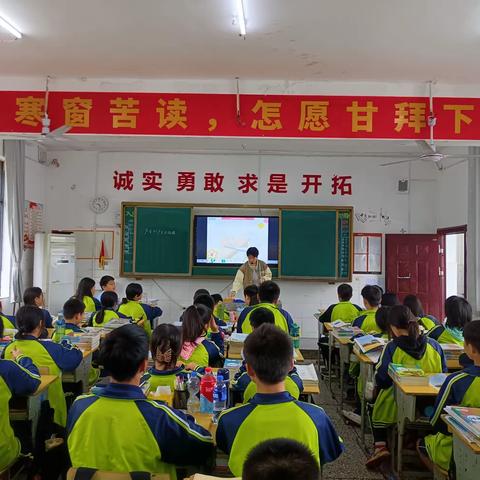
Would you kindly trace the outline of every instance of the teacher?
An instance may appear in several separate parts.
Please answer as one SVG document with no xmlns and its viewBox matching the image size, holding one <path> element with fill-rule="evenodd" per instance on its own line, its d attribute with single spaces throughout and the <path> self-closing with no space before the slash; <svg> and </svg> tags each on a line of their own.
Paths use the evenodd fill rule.
<svg viewBox="0 0 480 480">
<path fill-rule="evenodd" d="M 244 288 L 251 285 L 255 285 L 258 286 L 265 281 L 272 279 L 272 272 L 266 263 L 258 259 L 259 253 L 258 249 L 255 247 L 249 247 L 246 253 L 248 260 L 238 269 L 232 287 L 231 295 L 234 299 L 238 292 L 243 292 Z"/>
</svg>

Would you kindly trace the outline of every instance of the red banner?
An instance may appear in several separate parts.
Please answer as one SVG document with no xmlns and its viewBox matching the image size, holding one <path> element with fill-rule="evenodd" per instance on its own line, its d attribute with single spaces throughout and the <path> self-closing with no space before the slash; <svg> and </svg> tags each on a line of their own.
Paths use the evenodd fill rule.
<svg viewBox="0 0 480 480">
<path fill-rule="evenodd" d="M 236 96 L 229 94 L 212 94 L 84 92 L 50 92 L 48 111 L 51 122 L 51 130 L 66 124 L 72 126 L 70 133 L 79 134 L 240 137 L 415 139 L 429 138 L 428 116 L 429 112 L 427 97 L 328 96 L 280 95 L 240 95 L 240 117 L 237 117 Z M 435 98 L 436 127 L 435 138 L 441 140 L 480 140 L 480 99 L 454 98 Z M 44 106 L 43 92 L 22 92 L 2 91 L 0 95 L 0 133 L 40 133 Z"/>
</svg>

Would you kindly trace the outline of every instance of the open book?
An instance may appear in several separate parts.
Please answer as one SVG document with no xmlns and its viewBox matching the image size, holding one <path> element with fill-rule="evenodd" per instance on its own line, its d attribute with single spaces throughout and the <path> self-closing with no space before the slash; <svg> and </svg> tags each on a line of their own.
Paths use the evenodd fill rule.
<svg viewBox="0 0 480 480">
<path fill-rule="evenodd" d="M 318 385 L 318 378 L 317 373 L 313 364 L 297 364 L 296 367 L 299 376 L 304 384 L 305 385 Z"/>
<path fill-rule="evenodd" d="M 371 351 L 375 350 L 379 350 L 383 349 L 384 345 L 386 344 L 386 340 L 382 338 L 376 337 L 372 335 L 366 335 L 357 337 L 353 340 L 358 347 L 361 352 L 365 354 Z"/>
</svg>

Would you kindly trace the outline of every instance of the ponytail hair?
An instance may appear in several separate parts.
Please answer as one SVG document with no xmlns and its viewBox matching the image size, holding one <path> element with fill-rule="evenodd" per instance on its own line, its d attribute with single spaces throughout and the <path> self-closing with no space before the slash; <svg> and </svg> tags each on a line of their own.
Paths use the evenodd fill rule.
<svg viewBox="0 0 480 480">
<path fill-rule="evenodd" d="M 87 277 L 83 277 L 79 282 L 75 296 L 78 300 L 83 301 L 83 297 L 88 297 L 93 298 L 92 290 L 95 286 L 95 281 L 91 278 Z"/>
<path fill-rule="evenodd" d="M 135 297 L 139 296 L 143 294 L 143 289 L 141 285 L 137 283 L 130 283 L 126 288 L 126 298 L 122 298 L 122 304 L 125 304 L 135 299 Z"/>
<path fill-rule="evenodd" d="M 43 326 L 44 319 L 43 318 L 42 310 L 35 306 L 28 305 L 20 307 L 16 315 L 16 324 L 18 332 L 15 337 L 17 339 L 21 339 L 30 334 L 40 326 Z"/>
<path fill-rule="evenodd" d="M 180 330 L 175 326 L 171 324 L 161 324 L 155 328 L 152 334 L 150 346 L 151 354 L 153 360 L 161 364 L 164 364 L 168 367 L 174 367 L 180 354 L 182 346 Z"/>
<path fill-rule="evenodd" d="M 193 305 L 187 308 L 183 315 L 182 334 L 182 343 L 195 341 L 199 337 L 204 335 L 206 327 L 210 321 L 212 314 L 212 310 L 201 304 Z"/>
<path fill-rule="evenodd" d="M 388 316 L 388 322 L 390 326 L 393 326 L 399 329 L 407 330 L 409 337 L 416 340 L 420 337 L 420 327 L 417 318 L 413 314 L 409 308 L 403 305 L 398 305 L 391 307 Z"/>
<path fill-rule="evenodd" d="M 106 310 L 110 310 L 115 308 L 118 302 L 118 296 L 116 292 L 110 291 L 106 291 L 101 296 L 101 308 L 92 318 L 92 324 L 102 324 L 104 320 Z"/>
</svg>

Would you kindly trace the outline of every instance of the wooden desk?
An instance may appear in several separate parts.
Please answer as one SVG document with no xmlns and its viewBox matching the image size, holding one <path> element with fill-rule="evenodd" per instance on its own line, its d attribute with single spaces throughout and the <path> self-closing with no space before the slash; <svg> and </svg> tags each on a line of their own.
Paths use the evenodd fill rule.
<svg viewBox="0 0 480 480">
<path fill-rule="evenodd" d="M 398 446 L 397 473 L 401 479 L 402 475 L 403 465 L 403 447 L 406 425 L 409 423 L 415 423 L 416 419 L 416 398 L 420 396 L 437 396 L 440 389 L 429 384 L 424 386 L 406 385 L 400 383 L 393 379 L 394 385 L 394 394 L 398 409 L 397 426 L 397 440 Z"/>
<path fill-rule="evenodd" d="M 470 442 L 457 427 L 457 426 L 450 421 L 450 415 L 442 415 L 442 418 L 448 426 L 449 433 L 452 433 L 453 439 L 453 456 L 455 460 L 456 476 L 457 480 L 478 480 L 478 473 L 480 469 L 480 447 L 476 444 Z"/>
<path fill-rule="evenodd" d="M 47 399 L 48 387 L 59 377 L 55 375 L 41 375 L 41 382 L 35 393 L 26 397 L 13 397 L 10 404 L 10 419 L 17 421 L 30 421 L 32 425 L 32 442 L 35 444 L 36 435 L 42 402 Z"/>
<path fill-rule="evenodd" d="M 82 392 L 87 393 L 89 389 L 89 376 L 90 370 L 92 366 L 92 356 L 95 350 L 82 350 L 83 359 L 78 366 L 73 372 L 65 372 L 62 376 L 62 382 L 67 383 L 81 383 Z"/>
<path fill-rule="evenodd" d="M 212 414 L 202 413 L 198 412 L 193 415 L 194 419 L 195 417 L 195 422 L 199 425 L 206 429 L 215 438 L 216 431 L 217 429 L 217 424 L 212 423 Z"/>
<path fill-rule="evenodd" d="M 335 342 L 339 345 L 340 366 L 340 370 L 339 374 L 340 380 L 340 396 L 341 394 L 340 403 L 340 408 L 343 409 L 344 393 L 344 365 L 350 365 L 350 356 L 351 350 L 353 343 L 349 337 L 344 337 L 338 336 L 338 334 L 335 330 L 331 330 L 330 334 L 332 338 L 332 343 Z M 329 353 L 330 361 L 331 364 L 331 353 Z M 329 343 L 329 349 L 330 347 L 330 341 Z"/>
<path fill-rule="evenodd" d="M 448 370 L 459 370 L 463 368 L 460 364 L 459 361 L 459 359 L 450 359 L 446 361 Z"/>
</svg>

